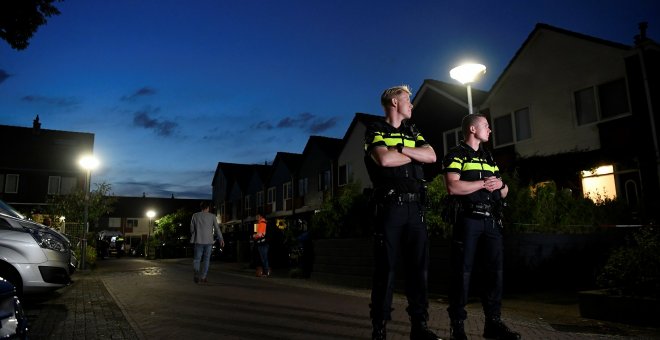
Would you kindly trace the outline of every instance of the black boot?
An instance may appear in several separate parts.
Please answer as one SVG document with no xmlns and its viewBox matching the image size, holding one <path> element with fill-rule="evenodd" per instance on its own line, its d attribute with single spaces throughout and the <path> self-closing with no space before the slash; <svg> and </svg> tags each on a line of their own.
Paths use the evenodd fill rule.
<svg viewBox="0 0 660 340">
<path fill-rule="evenodd" d="M 373 331 L 372 332 L 372 340 L 386 340 L 386 325 L 387 321 L 383 320 L 372 320 Z"/>
<path fill-rule="evenodd" d="M 440 338 L 431 331 L 428 327 L 426 320 L 413 318 L 411 321 L 411 325 L 410 340 L 440 340 Z"/>
<path fill-rule="evenodd" d="M 464 321 L 462 320 L 452 320 L 450 324 L 450 340 L 467 340 L 467 337 L 464 328 Z"/>
<path fill-rule="evenodd" d="M 521 339 L 521 335 L 518 333 L 513 331 L 507 327 L 499 317 L 493 317 L 491 318 L 487 318 L 485 323 L 483 336 L 486 338 L 501 340 L 517 340 Z"/>
</svg>

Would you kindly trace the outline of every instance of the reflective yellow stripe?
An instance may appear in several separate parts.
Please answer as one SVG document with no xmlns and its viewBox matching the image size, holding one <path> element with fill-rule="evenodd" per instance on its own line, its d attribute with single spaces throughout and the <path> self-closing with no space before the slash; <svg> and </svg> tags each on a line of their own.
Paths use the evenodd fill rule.
<svg viewBox="0 0 660 340">
<path fill-rule="evenodd" d="M 461 171 L 461 163 L 456 161 L 451 163 L 447 166 L 447 169 L 453 169 Z"/>
</svg>

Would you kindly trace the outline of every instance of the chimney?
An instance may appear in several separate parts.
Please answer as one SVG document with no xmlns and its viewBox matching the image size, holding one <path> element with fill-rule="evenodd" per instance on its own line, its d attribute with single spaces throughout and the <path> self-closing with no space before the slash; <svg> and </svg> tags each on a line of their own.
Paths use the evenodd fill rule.
<svg viewBox="0 0 660 340">
<path fill-rule="evenodd" d="M 640 22 L 638 25 L 641 34 L 635 35 L 634 39 L 635 45 L 639 45 L 647 40 L 647 37 L 646 32 L 648 27 L 648 23 L 646 22 Z"/>
<path fill-rule="evenodd" d="M 39 120 L 39 115 L 37 115 L 35 119 L 33 121 L 33 131 L 35 134 L 39 134 L 41 126 L 41 124 Z"/>
</svg>

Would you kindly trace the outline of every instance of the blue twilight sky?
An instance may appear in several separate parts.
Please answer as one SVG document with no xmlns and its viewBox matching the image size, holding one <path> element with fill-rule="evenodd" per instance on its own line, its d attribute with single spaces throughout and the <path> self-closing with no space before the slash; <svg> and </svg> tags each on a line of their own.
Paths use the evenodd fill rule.
<svg viewBox="0 0 660 340">
<path fill-rule="evenodd" d="M 63 14 L 53 17 L 38 30 L 25 51 L 16 51 L 0 40 L 0 124 L 29 127 L 38 113 L 43 128 L 95 133 L 95 154 L 102 164 L 92 175 L 92 183 L 107 182 L 118 195 L 191 198 L 211 198 L 211 181 L 218 162 L 253 163 L 271 162 L 278 151 L 301 153 L 310 134 L 342 138 L 355 112 L 381 114 L 379 95 L 386 87 L 408 83 L 415 93 L 425 78 L 453 82 L 447 72 L 466 58 L 486 65 L 489 71 L 474 87 L 488 91 L 538 22 L 625 44 L 632 44 L 639 21 L 649 21 L 648 37 L 660 42 L 660 0 L 439 1 L 339 0 L 260 0 L 246 1 L 194 0 L 68 0 L 56 4 Z"/>
</svg>

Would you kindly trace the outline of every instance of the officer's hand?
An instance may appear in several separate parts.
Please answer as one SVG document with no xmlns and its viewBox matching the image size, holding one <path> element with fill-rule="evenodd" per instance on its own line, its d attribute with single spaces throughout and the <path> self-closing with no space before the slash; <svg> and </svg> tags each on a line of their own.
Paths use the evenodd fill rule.
<svg viewBox="0 0 660 340">
<path fill-rule="evenodd" d="M 502 184 L 503 183 L 501 179 L 494 176 L 491 176 L 484 179 L 484 188 L 488 190 L 490 192 L 492 192 L 501 188 Z"/>
</svg>

